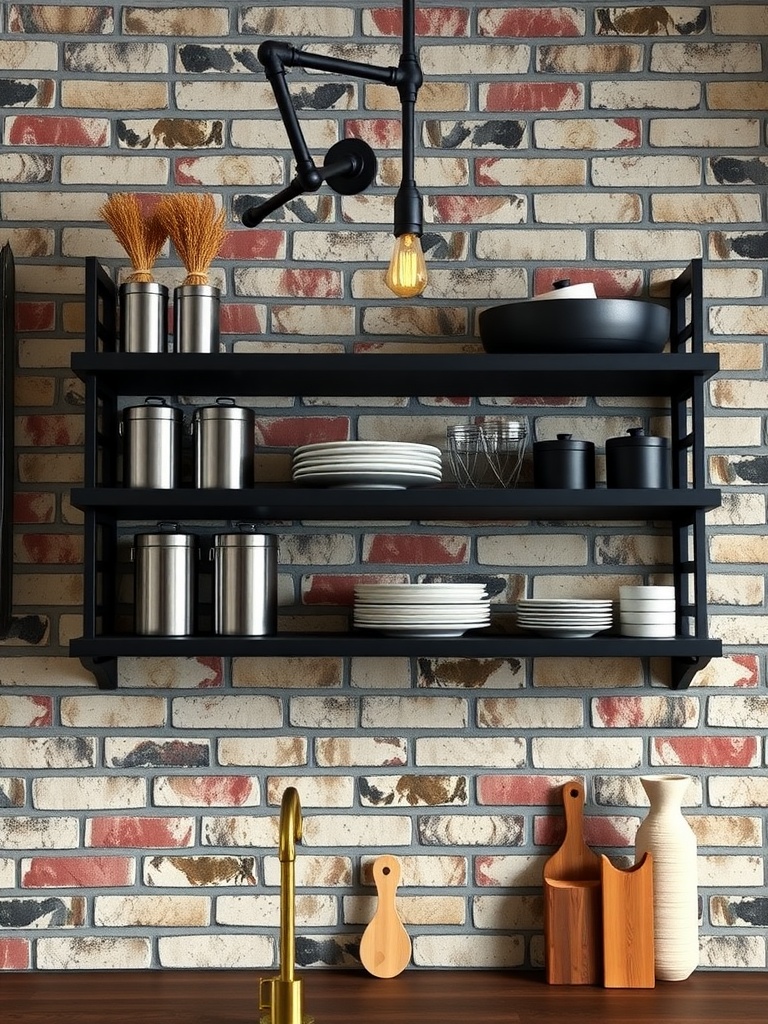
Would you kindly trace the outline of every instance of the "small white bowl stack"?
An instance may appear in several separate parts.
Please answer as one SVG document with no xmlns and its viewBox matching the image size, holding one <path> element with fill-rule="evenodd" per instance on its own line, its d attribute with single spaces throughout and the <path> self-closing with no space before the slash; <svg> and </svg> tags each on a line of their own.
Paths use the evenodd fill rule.
<svg viewBox="0 0 768 1024">
<path fill-rule="evenodd" d="M 471 629 L 483 628 L 490 624 L 490 601 L 485 584 L 463 583 L 361 584 L 354 588 L 354 627 L 376 630 L 392 636 L 456 637 Z"/>
<path fill-rule="evenodd" d="M 620 633 L 625 636 L 649 638 L 670 638 L 676 636 L 676 607 L 675 588 L 671 586 L 638 585 L 619 587 L 620 599 L 619 605 L 620 625 Z"/>
</svg>

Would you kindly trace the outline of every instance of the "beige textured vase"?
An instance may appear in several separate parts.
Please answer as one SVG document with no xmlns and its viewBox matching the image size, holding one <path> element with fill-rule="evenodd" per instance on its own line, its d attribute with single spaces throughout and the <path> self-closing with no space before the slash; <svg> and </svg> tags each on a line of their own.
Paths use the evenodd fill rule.
<svg viewBox="0 0 768 1024">
<path fill-rule="evenodd" d="M 695 836 L 681 811 L 682 802 L 691 777 L 680 775 L 641 776 L 641 782 L 650 800 L 650 811 L 637 830 L 635 849 L 637 862 L 649 851 L 653 858 L 653 887 L 655 974 L 658 980 L 675 981 L 684 980 L 697 968 L 699 960 L 697 863 L 697 848 Z"/>
</svg>

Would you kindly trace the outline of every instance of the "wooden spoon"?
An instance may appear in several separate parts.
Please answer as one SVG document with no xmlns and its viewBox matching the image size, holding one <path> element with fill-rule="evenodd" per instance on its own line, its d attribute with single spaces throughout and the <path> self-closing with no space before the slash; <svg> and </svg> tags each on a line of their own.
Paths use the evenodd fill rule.
<svg viewBox="0 0 768 1024">
<path fill-rule="evenodd" d="M 395 894 L 401 875 L 398 859 L 390 855 L 382 855 L 374 861 L 372 872 L 378 895 L 378 904 L 374 915 L 364 931 L 360 945 L 360 960 L 368 972 L 377 977 L 388 978 L 396 976 L 406 968 L 411 956 L 411 941 L 397 913 L 395 902 Z"/>
</svg>

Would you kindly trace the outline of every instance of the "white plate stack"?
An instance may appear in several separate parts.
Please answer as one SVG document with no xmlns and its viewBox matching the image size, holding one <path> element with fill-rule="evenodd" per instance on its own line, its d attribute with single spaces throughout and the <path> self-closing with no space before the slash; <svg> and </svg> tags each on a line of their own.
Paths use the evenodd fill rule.
<svg viewBox="0 0 768 1024">
<path fill-rule="evenodd" d="M 468 630 L 486 627 L 490 624 L 490 601 L 485 584 L 461 583 L 420 583 L 416 584 L 362 584 L 355 587 L 353 625 L 358 628 L 376 630 L 393 636 L 458 637 Z"/>
<path fill-rule="evenodd" d="M 613 604 L 612 600 L 594 599 L 521 599 L 517 605 L 517 623 L 521 628 L 546 636 L 566 638 L 586 638 L 610 628 L 613 623 Z"/>
<path fill-rule="evenodd" d="M 671 586 L 638 585 L 620 587 L 620 633 L 626 636 L 652 638 L 669 638 L 676 636 L 676 609 L 675 588 Z"/>
<path fill-rule="evenodd" d="M 359 441 L 352 440 L 306 444 L 295 449 L 292 462 L 293 480 L 304 485 L 353 488 L 398 489 L 419 486 L 434 486 L 442 481 L 442 465 L 440 449 L 429 444 L 386 441 Z"/>
</svg>

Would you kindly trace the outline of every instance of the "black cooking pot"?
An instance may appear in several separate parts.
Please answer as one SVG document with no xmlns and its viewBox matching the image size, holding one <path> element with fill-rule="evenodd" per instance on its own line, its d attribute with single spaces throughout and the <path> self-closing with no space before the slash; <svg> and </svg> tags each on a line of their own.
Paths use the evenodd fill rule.
<svg viewBox="0 0 768 1024">
<path fill-rule="evenodd" d="M 479 316 L 479 328 L 483 348 L 490 353 L 586 353 L 631 352 L 654 353 L 662 351 L 669 337 L 670 313 L 666 307 L 656 302 L 636 299 L 566 298 L 548 301 L 521 301 L 485 309 Z"/>
</svg>

